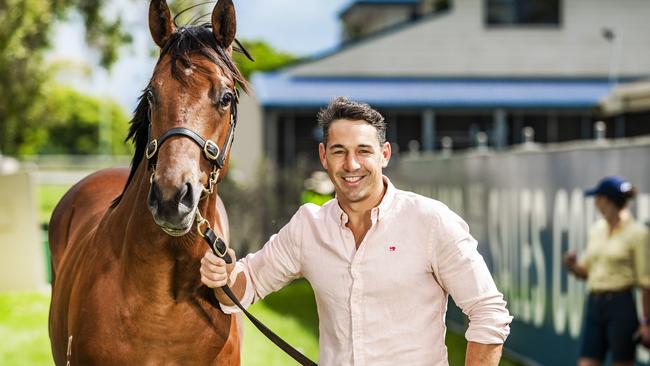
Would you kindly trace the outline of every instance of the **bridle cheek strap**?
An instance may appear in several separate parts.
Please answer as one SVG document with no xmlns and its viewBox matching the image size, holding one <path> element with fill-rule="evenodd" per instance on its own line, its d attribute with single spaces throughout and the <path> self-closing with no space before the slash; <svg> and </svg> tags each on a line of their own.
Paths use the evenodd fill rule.
<svg viewBox="0 0 650 366">
<path fill-rule="evenodd" d="M 202 199 L 212 193 L 220 174 L 221 169 L 223 169 L 232 144 L 234 140 L 234 133 L 237 122 L 237 114 L 238 92 L 235 90 L 235 98 L 231 104 L 230 115 L 230 123 L 227 135 L 221 150 L 214 141 L 207 139 L 207 140 L 197 133 L 187 128 L 181 127 L 173 128 L 165 132 L 157 139 L 152 139 L 151 135 L 152 125 L 150 117 L 148 128 L 147 147 L 146 145 L 145 155 L 148 161 L 148 169 L 152 171 L 151 181 L 155 173 L 158 152 L 163 143 L 173 136 L 181 136 L 189 138 L 197 144 L 202 150 L 204 157 L 210 162 L 212 166 L 208 181 L 203 190 Z"/>
</svg>

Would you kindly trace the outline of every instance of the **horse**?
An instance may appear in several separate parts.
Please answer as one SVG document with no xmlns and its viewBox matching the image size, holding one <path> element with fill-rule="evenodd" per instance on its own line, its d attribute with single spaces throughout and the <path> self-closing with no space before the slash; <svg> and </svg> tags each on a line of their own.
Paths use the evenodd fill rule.
<svg viewBox="0 0 650 366">
<path fill-rule="evenodd" d="M 200 260 L 207 248 L 201 233 L 191 228 L 208 226 L 228 243 L 229 236 L 227 214 L 215 186 L 226 176 L 236 118 L 237 88 L 247 92 L 247 83 L 232 60 L 236 28 L 235 8 L 231 0 L 219 0 L 212 11 L 210 24 L 177 26 L 164 0 L 151 0 L 149 10 L 149 27 L 153 40 L 160 48 L 160 55 L 149 83 L 140 98 L 131 121 L 127 140 L 133 140 L 135 151 L 130 168 L 114 168 L 93 173 L 72 187 L 63 197 L 53 212 L 49 235 L 53 276 L 49 326 L 52 353 L 56 365 L 240 365 L 241 318 L 224 314 L 218 307 L 213 292 L 200 283 Z"/>
</svg>

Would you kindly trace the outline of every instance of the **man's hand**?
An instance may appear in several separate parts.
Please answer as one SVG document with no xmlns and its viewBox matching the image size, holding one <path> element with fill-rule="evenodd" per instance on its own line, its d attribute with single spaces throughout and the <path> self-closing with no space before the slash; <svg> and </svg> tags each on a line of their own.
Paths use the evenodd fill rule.
<svg viewBox="0 0 650 366">
<path fill-rule="evenodd" d="M 201 260 L 201 265 L 200 270 L 202 283 L 209 287 L 214 289 L 222 287 L 227 284 L 227 285 L 232 286 L 237 279 L 229 277 L 235 266 L 236 258 L 234 250 L 228 249 L 232 262 L 231 264 L 226 264 L 224 260 L 216 255 L 210 250 L 207 251 Z"/>
</svg>

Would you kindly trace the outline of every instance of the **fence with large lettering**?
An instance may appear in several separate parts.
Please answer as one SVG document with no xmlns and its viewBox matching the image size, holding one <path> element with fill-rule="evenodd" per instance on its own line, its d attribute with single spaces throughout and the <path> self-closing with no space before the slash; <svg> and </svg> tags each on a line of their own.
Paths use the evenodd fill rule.
<svg viewBox="0 0 650 366">
<path fill-rule="evenodd" d="M 412 157 L 400 159 L 387 173 L 399 188 L 408 189 L 444 202 L 467 221 L 499 288 L 505 295 L 510 311 L 515 317 L 506 349 L 534 363 L 545 365 L 576 365 L 586 290 L 584 283 L 569 275 L 562 265 L 562 254 L 568 250 L 579 252 L 584 250 L 588 228 L 598 216 L 592 198 L 584 196 L 583 189 L 594 186 L 605 175 L 622 175 L 638 187 L 640 192 L 631 207 L 632 214 L 641 222 L 650 222 L 650 138 L 630 140 L 558 145 L 550 147 L 529 147 L 499 153 L 479 152 L 448 156 Z M 463 315 L 452 305 L 448 319 L 463 324 Z M 639 346 L 638 354 L 641 365 L 646 365 L 650 359 L 648 352 Z"/>
</svg>

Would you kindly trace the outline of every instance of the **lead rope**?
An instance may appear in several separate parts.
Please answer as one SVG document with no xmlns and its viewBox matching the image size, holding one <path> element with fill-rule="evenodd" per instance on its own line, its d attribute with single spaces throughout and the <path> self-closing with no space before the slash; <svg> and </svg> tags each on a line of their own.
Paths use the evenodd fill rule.
<svg viewBox="0 0 650 366">
<path fill-rule="evenodd" d="M 317 366 L 317 364 L 309 359 L 299 351 L 290 345 L 267 327 L 244 308 L 227 284 L 221 287 L 221 288 L 228 297 L 248 318 L 265 336 L 300 364 L 307 366 Z M 229 254 L 225 243 L 211 228 L 208 221 L 202 217 L 197 208 L 196 215 L 197 229 L 199 233 L 204 239 L 214 254 L 222 258 L 228 264 L 232 263 L 232 259 Z M 201 226 L 205 224 L 205 229 L 202 233 Z"/>
<path fill-rule="evenodd" d="M 231 301 L 242 311 L 258 330 L 264 334 L 271 341 L 300 364 L 306 366 L 317 366 L 317 363 L 312 361 L 277 335 L 251 314 L 243 307 L 228 285 L 221 286 L 221 288 Z M 222 258 L 228 264 L 232 263 L 232 259 L 228 253 L 226 244 L 212 229 L 208 220 L 202 217 L 197 206 L 195 217 L 198 233 L 203 238 L 214 254 Z M 221 163 L 217 157 L 217 164 L 213 164 L 213 168 L 209 177 L 207 186 L 203 188 L 200 200 L 207 198 L 213 192 L 218 180 L 220 171 L 217 165 L 221 167 L 234 137 L 231 129 L 223 150 Z M 236 109 L 233 117 L 231 114 L 231 123 L 236 123 Z M 205 226 L 205 231 L 201 230 L 201 226 Z"/>
</svg>

